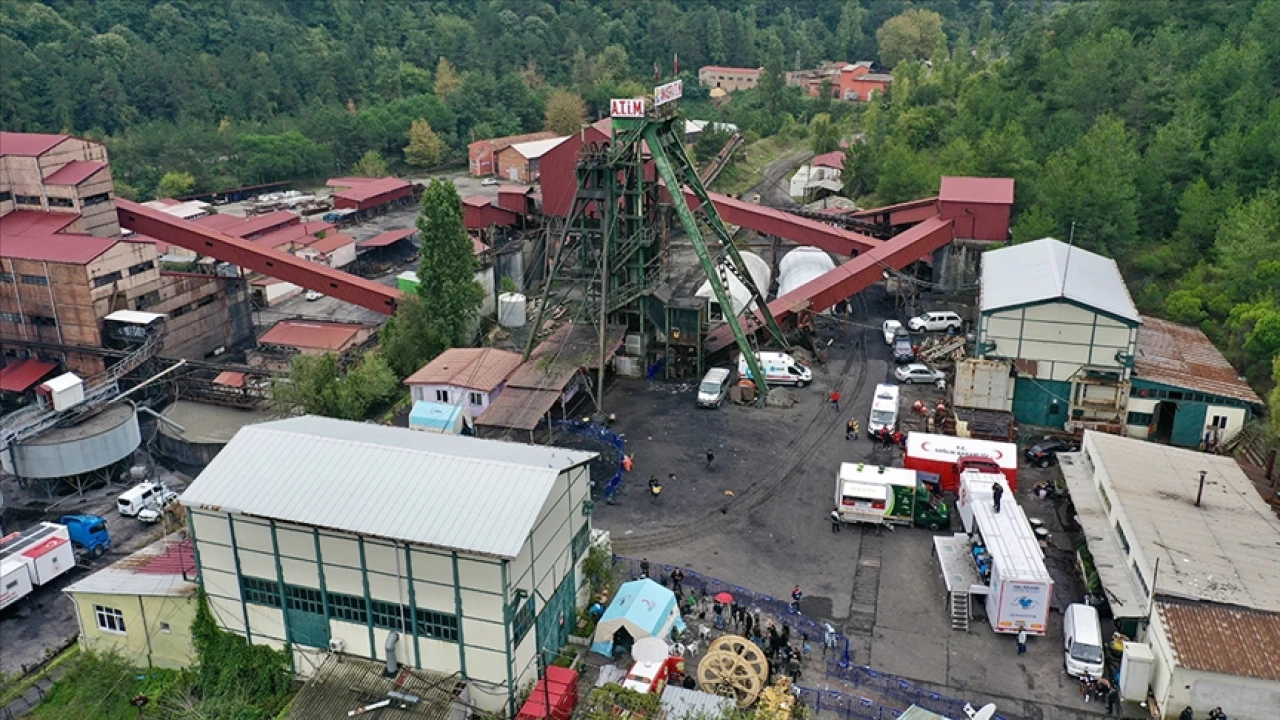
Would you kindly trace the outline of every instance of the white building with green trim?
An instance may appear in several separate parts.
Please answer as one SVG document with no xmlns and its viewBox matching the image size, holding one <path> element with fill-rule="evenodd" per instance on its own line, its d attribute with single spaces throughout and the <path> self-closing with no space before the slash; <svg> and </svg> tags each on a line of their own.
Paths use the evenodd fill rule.
<svg viewBox="0 0 1280 720">
<path fill-rule="evenodd" d="M 307 416 L 243 427 L 183 495 L 204 590 L 219 624 L 255 643 L 291 649 L 296 674 L 309 677 L 331 651 L 382 660 L 392 651 L 400 664 L 445 673 L 458 673 L 468 681 L 472 701 L 482 709 L 515 715 L 515 692 L 537 678 L 539 661 L 563 646 L 586 591 L 580 575 L 591 532 L 588 464 L 595 454 L 558 448 L 415 432 L 411 430 Z"/>
<path fill-rule="evenodd" d="M 979 357 L 1011 361 L 1016 371 L 1013 410 L 1018 422 L 1051 427 L 1088 427 L 1095 423 L 1124 427 L 1140 319 L 1115 261 L 1049 238 L 983 253 L 977 336 Z"/>
</svg>

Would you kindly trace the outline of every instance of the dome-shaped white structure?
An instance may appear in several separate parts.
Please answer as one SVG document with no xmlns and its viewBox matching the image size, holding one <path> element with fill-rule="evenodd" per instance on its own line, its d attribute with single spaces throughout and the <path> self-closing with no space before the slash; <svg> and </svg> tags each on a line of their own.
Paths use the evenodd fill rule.
<svg viewBox="0 0 1280 720">
<path fill-rule="evenodd" d="M 739 315 L 753 305 L 753 300 L 750 292 L 733 272 L 725 271 L 721 273 L 721 277 L 728 277 L 726 286 L 732 306 L 732 314 Z M 772 279 L 772 274 L 768 263 L 757 255 L 744 251 L 741 256 L 748 272 L 759 291 L 763 294 L 767 293 Z M 723 319 L 724 314 L 712 289 L 710 280 L 706 280 L 695 293 L 696 297 L 705 298 L 709 303 L 711 320 Z M 727 258 L 722 260 L 720 264 L 728 262 Z"/>
<path fill-rule="evenodd" d="M 793 249 L 779 261 L 779 284 L 776 296 L 780 297 L 835 269 L 835 264 L 823 249 L 803 246 Z"/>
</svg>

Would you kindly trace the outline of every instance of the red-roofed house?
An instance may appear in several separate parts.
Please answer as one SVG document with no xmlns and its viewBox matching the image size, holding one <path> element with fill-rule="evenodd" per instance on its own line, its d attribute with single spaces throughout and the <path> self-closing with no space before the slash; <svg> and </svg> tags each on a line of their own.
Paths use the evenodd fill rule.
<svg viewBox="0 0 1280 720">
<path fill-rule="evenodd" d="M 540 161 L 543 155 L 562 141 L 565 137 L 551 136 L 553 137 L 513 144 L 497 152 L 496 157 L 499 176 L 505 179 L 519 182 L 532 183 L 538 180 Z"/>
<path fill-rule="evenodd" d="M 468 145 L 469 165 L 470 176 L 479 177 L 498 174 L 499 170 L 496 159 L 499 152 L 514 144 L 547 139 L 555 137 L 555 133 L 547 131 L 473 141 Z"/>
<path fill-rule="evenodd" d="M 480 416 L 505 385 L 506 381 L 522 362 L 520 354 L 495 348 L 450 348 L 403 381 L 410 389 L 413 402 L 424 401 L 469 407 L 473 418 Z"/>
<path fill-rule="evenodd" d="M 277 323 L 259 337 L 257 350 L 248 350 L 247 361 L 250 366 L 265 367 L 280 371 L 290 370 L 291 357 L 296 354 L 306 355 L 341 354 L 367 341 L 375 328 L 363 324 L 291 320 L 284 320 Z"/>
<path fill-rule="evenodd" d="M 296 251 L 294 255 L 334 268 L 340 268 L 345 267 L 356 260 L 356 241 L 350 236 L 340 233 L 328 231 L 323 238 L 314 239 L 304 248 Z"/>
<path fill-rule="evenodd" d="M 334 207 L 338 209 L 347 209 L 356 210 L 356 218 L 364 218 L 385 213 L 391 209 L 411 204 L 417 200 L 421 191 L 417 186 L 398 178 L 388 177 L 384 178 L 339 178 L 331 179 L 325 184 L 331 187 L 341 188 L 333 196 Z"/>
</svg>

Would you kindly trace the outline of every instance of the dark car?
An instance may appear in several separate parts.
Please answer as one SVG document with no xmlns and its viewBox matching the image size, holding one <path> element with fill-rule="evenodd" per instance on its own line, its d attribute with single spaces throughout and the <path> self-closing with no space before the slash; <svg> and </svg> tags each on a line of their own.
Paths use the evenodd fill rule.
<svg viewBox="0 0 1280 720">
<path fill-rule="evenodd" d="M 892 350 L 893 358 L 895 362 L 900 364 L 909 363 L 915 360 L 915 352 L 910 338 L 907 334 L 895 335 Z"/>
<path fill-rule="evenodd" d="M 1025 449 L 1024 455 L 1029 464 L 1043 468 L 1048 467 L 1057 461 L 1058 452 L 1074 452 L 1078 449 L 1072 442 L 1059 438 L 1046 438 L 1033 444 Z"/>
</svg>

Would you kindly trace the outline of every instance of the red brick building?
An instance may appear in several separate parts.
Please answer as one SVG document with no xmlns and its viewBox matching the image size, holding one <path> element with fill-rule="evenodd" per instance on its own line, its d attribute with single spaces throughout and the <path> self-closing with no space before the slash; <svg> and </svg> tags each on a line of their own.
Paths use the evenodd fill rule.
<svg viewBox="0 0 1280 720">
<path fill-rule="evenodd" d="M 831 97 L 848 101 L 869 101 L 875 94 L 885 92 L 892 82 L 891 74 L 873 72 L 873 64 L 869 61 L 860 61 L 852 64 L 844 63 L 823 63 L 818 68 L 786 73 L 787 85 L 803 87 L 811 97 L 819 97 L 824 84 L 828 85 Z"/>
<path fill-rule="evenodd" d="M 533 133 L 474 141 L 468 145 L 469 165 L 469 174 L 474 177 L 479 177 L 500 174 L 500 169 L 497 163 L 497 157 L 498 153 L 514 144 L 533 141 L 544 140 L 556 137 L 555 133 L 545 131 Z"/>
</svg>

